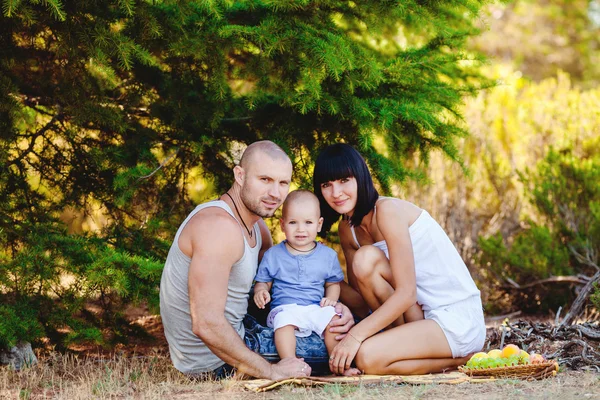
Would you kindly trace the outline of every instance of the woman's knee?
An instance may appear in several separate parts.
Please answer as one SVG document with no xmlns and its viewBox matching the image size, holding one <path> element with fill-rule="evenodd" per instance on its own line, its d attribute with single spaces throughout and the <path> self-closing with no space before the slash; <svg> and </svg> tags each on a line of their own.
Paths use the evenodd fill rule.
<svg viewBox="0 0 600 400">
<path fill-rule="evenodd" d="M 354 360 L 356 367 L 364 373 L 369 374 L 376 374 L 382 367 L 381 362 L 383 361 L 376 351 L 370 351 L 367 346 L 363 344 L 359 350 Z"/>
<path fill-rule="evenodd" d="M 352 271 L 358 280 L 363 280 L 369 277 L 374 271 L 377 265 L 386 255 L 379 249 L 371 245 L 367 245 L 359 248 L 354 255 L 352 265 Z"/>
</svg>

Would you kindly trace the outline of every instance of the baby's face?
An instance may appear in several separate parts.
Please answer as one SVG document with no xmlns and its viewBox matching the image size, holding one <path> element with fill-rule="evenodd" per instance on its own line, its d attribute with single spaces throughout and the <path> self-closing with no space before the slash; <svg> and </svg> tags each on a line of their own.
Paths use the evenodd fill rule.
<svg viewBox="0 0 600 400">
<path fill-rule="evenodd" d="M 296 201 L 287 206 L 285 215 L 281 220 L 281 227 L 289 244 L 295 248 L 301 250 L 308 250 L 312 248 L 317 235 L 321 228 L 323 220 L 320 215 L 318 203 L 310 201 L 308 202 Z"/>
</svg>

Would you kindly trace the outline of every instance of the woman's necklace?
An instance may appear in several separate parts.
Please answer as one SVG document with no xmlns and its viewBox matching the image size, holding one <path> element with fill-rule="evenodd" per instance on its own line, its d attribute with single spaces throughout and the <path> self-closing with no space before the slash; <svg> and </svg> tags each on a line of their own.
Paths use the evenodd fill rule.
<svg viewBox="0 0 600 400">
<path fill-rule="evenodd" d="M 311 249 L 307 250 L 300 250 L 294 247 L 286 240 L 285 242 L 287 246 L 288 246 L 294 250 L 298 252 L 300 252 L 307 253 L 312 251 L 317 247 L 317 243 L 315 240 L 314 245 Z"/>
<path fill-rule="evenodd" d="M 253 231 L 250 230 L 245 223 L 239 211 L 235 201 L 234 200 L 230 194 L 226 192 L 225 195 L 226 195 L 230 198 L 239 217 L 248 234 L 251 239 L 253 236 Z"/>
</svg>

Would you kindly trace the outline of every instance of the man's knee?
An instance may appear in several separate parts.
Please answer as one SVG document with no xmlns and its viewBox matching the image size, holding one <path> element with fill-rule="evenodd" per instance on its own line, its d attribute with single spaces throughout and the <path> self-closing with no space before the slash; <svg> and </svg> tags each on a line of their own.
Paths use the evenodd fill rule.
<svg viewBox="0 0 600 400">
<path fill-rule="evenodd" d="M 364 280 L 371 276 L 374 271 L 377 264 L 385 255 L 381 250 L 376 247 L 371 245 L 363 246 L 357 250 L 354 256 L 352 264 L 352 270 L 358 280 Z"/>
</svg>

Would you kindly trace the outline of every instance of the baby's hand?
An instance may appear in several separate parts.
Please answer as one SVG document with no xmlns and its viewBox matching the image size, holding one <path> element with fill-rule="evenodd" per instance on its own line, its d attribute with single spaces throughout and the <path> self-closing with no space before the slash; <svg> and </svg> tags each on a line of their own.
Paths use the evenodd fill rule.
<svg viewBox="0 0 600 400">
<path fill-rule="evenodd" d="M 325 297 L 321 299 L 320 304 L 321 307 L 331 306 L 335 306 L 337 303 L 337 301 L 336 300 L 332 300 L 328 298 Z"/>
<path fill-rule="evenodd" d="M 254 299 L 255 303 L 260 309 L 264 309 L 266 304 L 270 302 L 270 295 L 268 291 L 266 290 L 260 290 L 254 294 Z"/>
</svg>

